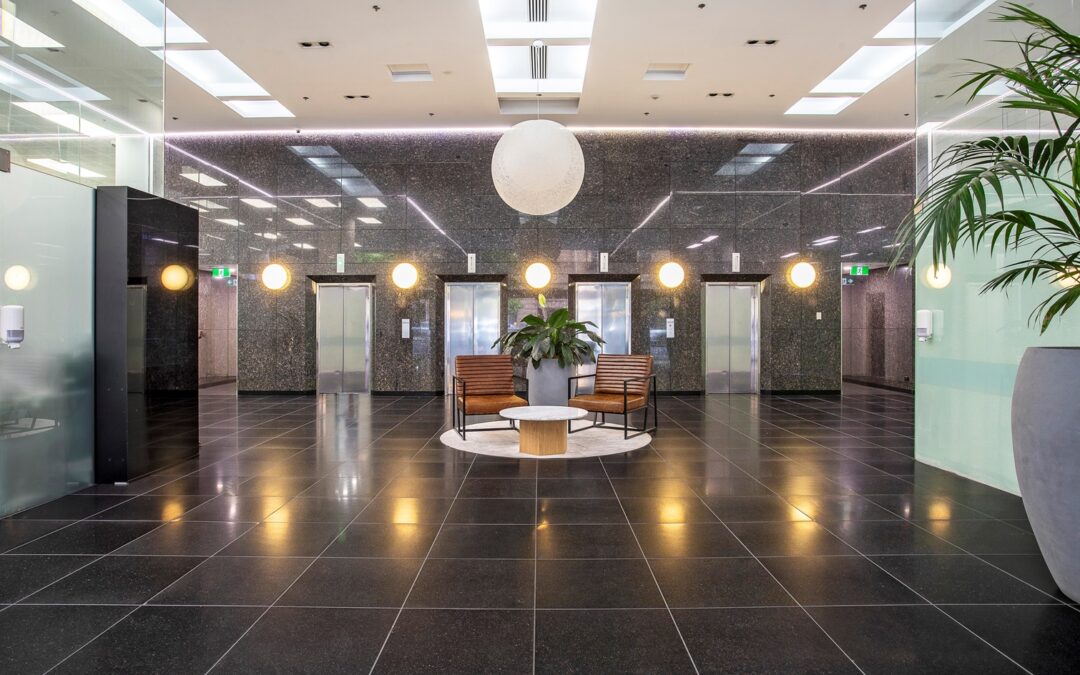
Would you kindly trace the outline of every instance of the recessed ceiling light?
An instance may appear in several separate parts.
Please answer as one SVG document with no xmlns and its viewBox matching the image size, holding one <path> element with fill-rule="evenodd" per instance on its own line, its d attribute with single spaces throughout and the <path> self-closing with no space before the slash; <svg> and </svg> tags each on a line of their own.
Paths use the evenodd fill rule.
<svg viewBox="0 0 1080 675">
<path fill-rule="evenodd" d="M 14 105 L 22 109 L 37 115 L 52 123 L 91 137 L 112 137 L 117 135 L 104 128 L 83 119 L 78 115 L 67 112 L 49 103 L 37 101 L 27 102 L 15 101 Z"/>
<path fill-rule="evenodd" d="M 589 45 L 550 45 L 546 47 L 546 78 L 536 79 L 533 72 L 532 47 L 528 45 L 507 45 L 497 44 L 488 46 L 488 52 L 496 93 L 503 94 L 527 94 L 531 96 L 538 94 L 581 94 L 588 62 Z"/>
<path fill-rule="evenodd" d="M 377 198 L 369 197 L 359 197 L 358 199 L 365 207 L 372 208 L 385 208 L 387 205 Z"/>
<path fill-rule="evenodd" d="M 498 0 L 483 0 L 479 3 L 485 38 L 490 42 L 509 42 L 541 39 L 552 40 L 586 40 L 591 37 L 597 8 L 597 0 L 575 0 L 571 2 L 526 2 Z"/>
<path fill-rule="evenodd" d="M 844 97 L 804 97 L 791 106 L 785 113 L 789 115 L 833 115 L 837 114 L 856 101 L 858 97 L 846 96 Z"/>
<path fill-rule="evenodd" d="M 230 100 L 223 101 L 226 105 L 245 118 L 279 118 L 296 117 L 282 104 L 276 100 Z"/>
<path fill-rule="evenodd" d="M 259 209 L 276 208 L 275 204 L 259 198 L 242 198 L 241 201 L 246 204 Z"/>
<path fill-rule="evenodd" d="M 885 226 L 877 226 L 858 231 L 857 234 L 864 234 L 884 229 Z"/>
<path fill-rule="evenodd" d="M 310 226 L 314 224 L 307 219 L 296 217 L 290 217 L 285 219 L 292 224 L 303 226 Z"/>
<path fill-rule="evenodd" d="M 370 217 L 361 217 L 357 219 L 362 223 L 371 225 L 378 224 L 382 224 L 380 220 L 376 218 Z"/>
<path fill-rule="evenodd" d="M 16 17 L 6 9 L 0 8 L 0 37 L 22 48 L 40 48 L 61 49 L 65 46 Z"/>
<path fill-rule="evenodd" d="M 225 183 L 194 169 L 189 169 L 185 168 L 180 174 L 180 176 L 204 186 L 211 187 L 221 187 L 226 185 Z"/>
<path fill-rule="evenodd" d="M 320 208 L 336 208 L 337 204 L 328 200 L 324 198 L 307 198 L 304 200 L 313 206 Z"/>
<path fill-rule="evenodd" d="M 74 0 L 75 3 L 135 44 L 144 47 L 161 47 L 163 42 L 170 44 L 190 44 L 205 43 L 206 40 L 161 3 L 155 0 L 137 0 L 135 4 L 142 5 L 139 9 L 130 4 L 131 0 Z M 164 15 L 164 31 L 160 18 Z"/>
<path fill-rule="evenodd" d="M 927 46 L 905 45 L 893 46 L 863 46 L 821 82 L 811 90 L 811 93 L 867 93 L 914 60 L 918 54 L 928 48 Z"/>
<path fill-rule="evenodd" d="M 166 49 L 164 55 L 166 63 L 200 87 L 215 97 L 254 96 L 269 96 L 267 91 L 218 50 L 188 50 Z"/>
<path fill-rule="evenodd" d="M 216 219 L 215 223 L 216 222 L 231 226 L 238 227 L 243 225 L 243 223 L 235 219 L 225 219 Z"/>
<path fill-rule="evenodd" d="M 650 63 L 647 68 L 644 74 L 644 80 L 676 81 L 685 79 L 690 63 Z"/>
<path fill-rule="evenodd" d="M 432 72 L 427 64 L 390 64 L 387 66 L 393 82 L 426 82 L 433 81 Z"/>
<path fill-rule="evenodd" d="M 707 243 L 713 241 L 718 238 L 718 235 L 709 235 L 702 240 L 702 243 Z"/>
<path fill-rule="evenodd" d="M 57 160 L 49 158 L 31 158 L 26 161 L 33 164 L 44 167 L 58 173 L 73 175 L 85 178 L 106 178 L 102 174 L 83 168 L 76 164 Z"/>
</svg>

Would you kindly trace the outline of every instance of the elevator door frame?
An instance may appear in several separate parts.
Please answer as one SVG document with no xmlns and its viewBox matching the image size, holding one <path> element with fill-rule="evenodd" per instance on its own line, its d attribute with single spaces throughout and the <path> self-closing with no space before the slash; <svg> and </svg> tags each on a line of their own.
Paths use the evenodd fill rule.
<svg viewBox="0 0 1080 675">
<path fill-rule="evenodd" d="M 704 282 L 701 299 L 702 305 L 702 353 L 703 379 L 706 393 L 745 393 L 756 394 L 760 392 L 760 306 L 761 284 L 754 282 Z M 731 392 L 731 377 L 730 364 L 731 344 L 729 338 L 728 347 L 728 369 L 727 391 L 713 391 L 709 385 L 709 372 L 708 349 L 709 329 L 708 296 L 710 287 L 747 288 L 751 290 L 750 317 L 750 384 L 749 391 Z M 731 303 L 729 294 L 727 323 L 729 337 L 731 322 Z"/>
<path fill-rule="evenodd" d="M 498 335 L 502 335 L 502 296 L 503 290 L 501 282 L 483 282 L 466 281 L 462 282 L 444 282 L 443 340 L 444 352 L 444 394 L 449 395 L 452 391 L 452 377 L 454 373 L 454 365 L 451 361 L 450 346 L 451 333 L 449 329 L 450 317 L 450 287 L 470 287 L 491 285 L 496 287 L 499 307 L 496 316 L 496 331 Z M 475 309 L 475 289 L 473 295 L 473 317 L 472 336 L 475 354 L 477 327 L 477 319 Z M 497 351 L 490 349 L 490 344 L 487 351 L 478 353 L 485 354 L 497 354 Z"/>
<path fill-rule="evenodd" d="M 375 292 L 374 285 L 370 283 L 316 283 L 316 313 L 315 330 L 316 352 L 316 390 L 318 394 L 327 393 L 336 394 L 369 393 L 371 389 L 373 360 L 372 355 L 374 339 L 373 333 L 375 308 Z M 319 375 L 321 371 L 321 355 L 320 332 L 322 305 L 320 294 L 321 288 L 339 288 L 366 288 L 368 292 L 367 311 L 365 318 L 365 359 L 367 370 L 366 384 L 367 388 L 362 391 L 344 391 L 344 376 L 343 372 L 341 379 L 342 391 L 322 391 L 319 386 Z"/>
</svg>

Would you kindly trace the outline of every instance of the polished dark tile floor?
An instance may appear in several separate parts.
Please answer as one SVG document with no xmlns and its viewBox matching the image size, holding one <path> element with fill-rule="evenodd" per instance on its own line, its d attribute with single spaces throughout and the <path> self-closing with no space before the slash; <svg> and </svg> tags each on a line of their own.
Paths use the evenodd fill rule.
<svg viewBox="0 0 1080 675">
<path fill-rule="evenodd" d="M 1067 672 L 1080 666 L 1080 610 L 1060 596 L 1046 570 L 1018 498 L 913 462 L 911 396 L 856 387 L 843 397 L 662 397 L 661 429 L 647 449 L 599 460 L 504 460 L 468 455 L 442 447 L 436 438 L 449 422 L 441 397 L 201 397 L 201 456 L 125 487 L 97 486 L 0 521 L 0 672 L 314 672 L 920 672 Z"/>
</svg>

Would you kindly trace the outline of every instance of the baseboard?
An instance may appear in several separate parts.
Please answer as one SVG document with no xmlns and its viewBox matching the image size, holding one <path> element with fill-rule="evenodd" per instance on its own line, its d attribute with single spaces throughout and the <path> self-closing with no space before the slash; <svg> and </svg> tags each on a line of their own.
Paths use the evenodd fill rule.
<svg viewBox="0 0 1080 675">
<path fill-rule="evenodd" d="M 290 395 L 294 396 L 311 395 L 317 393 L 313 390 L 239 390 L 237 395 Z"/>
<path fill-rule="evenodd" d="M 914 382 L 903 384 L 889 384 L 856 377 L 844 377 L 843 382 L 864 386 L 902 393 L 914 394 Z"/>
<path fill-rule="evenodd" d="M 836 389 L 805 390 L 761 390 L 759 394 L 776 396 L 789 395 L 840 395 L 842 390 Z"/>
</svg>

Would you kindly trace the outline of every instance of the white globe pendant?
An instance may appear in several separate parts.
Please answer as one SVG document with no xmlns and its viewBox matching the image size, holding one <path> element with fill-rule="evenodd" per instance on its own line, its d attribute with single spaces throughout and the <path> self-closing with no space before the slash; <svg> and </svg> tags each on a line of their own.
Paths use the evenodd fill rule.
<svg viewBox="0 0 1080 675">
<path fill-rule="evenodd" d="M 580 190 L 584 175 L 584 160 L 581 148 L 573 133 L 554 121 L 537 119 L 519 123 L 504 133 L 495 148 L 492 160 L 492 176 L 497 193 L 512 208 L 531 215 L 545 215 L 556 211 L 570 203 Z"/>
</svg>

